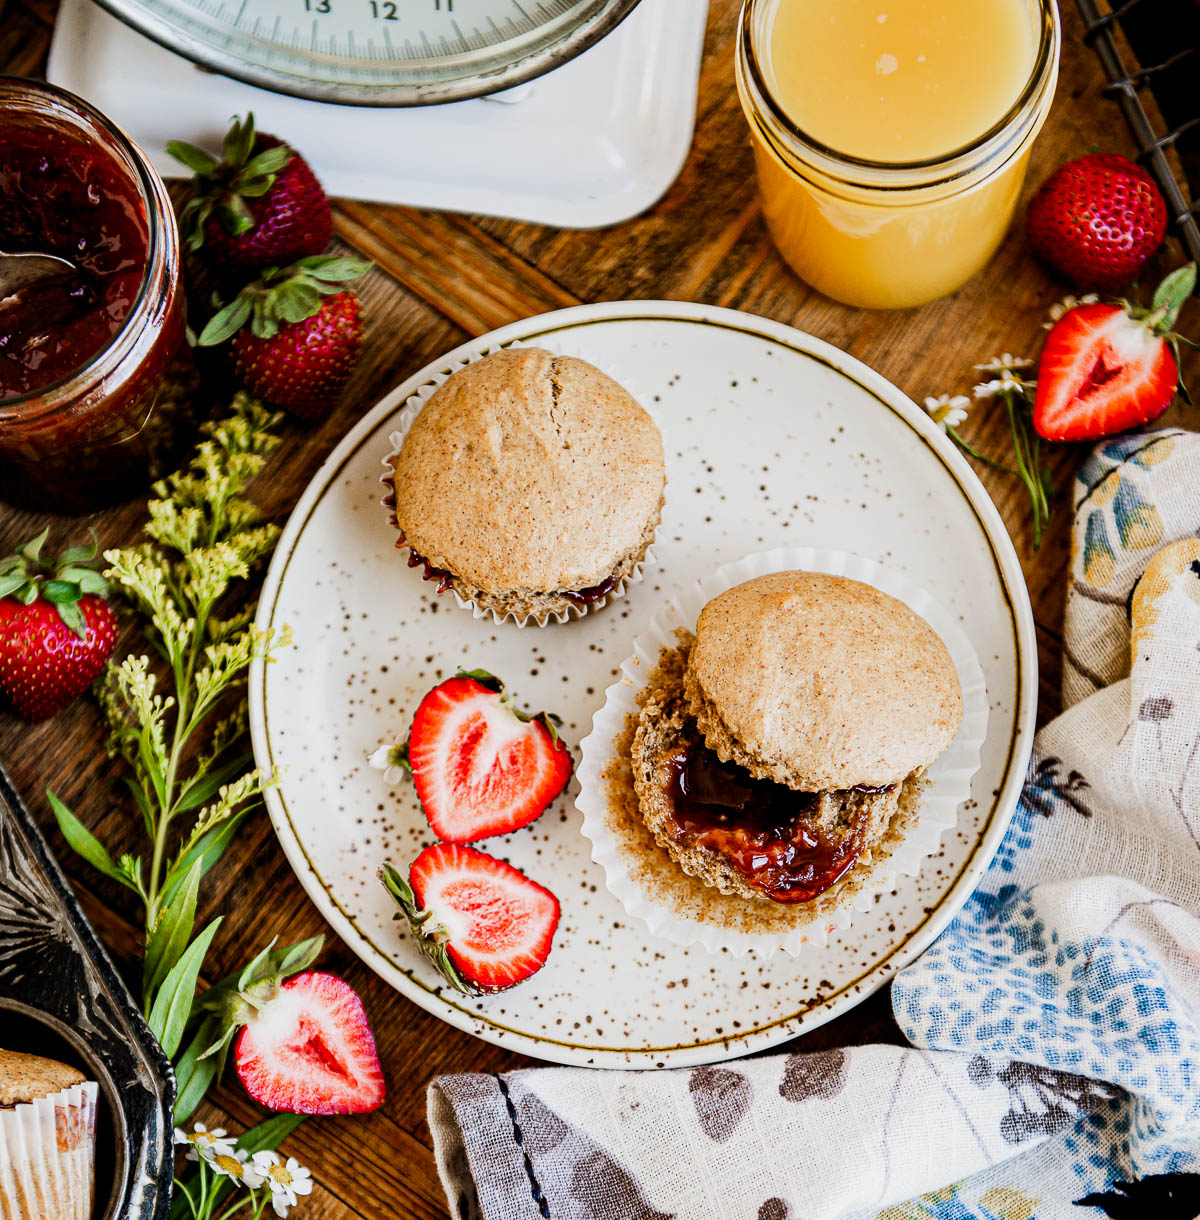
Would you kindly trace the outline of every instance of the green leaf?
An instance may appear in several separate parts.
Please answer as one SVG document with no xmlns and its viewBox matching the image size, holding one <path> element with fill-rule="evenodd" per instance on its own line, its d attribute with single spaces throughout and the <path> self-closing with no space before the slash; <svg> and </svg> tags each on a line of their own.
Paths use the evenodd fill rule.
<svg viewBox="0 0 1200 1220">
<path fill-rule="evenodd" d="M 175 900 L 161 908 L 153 928 L 149 932 L 143 966 L 143 995 L 148 998 L 155 995 L 169 972 L 178 962 L 192 936 L 200 876 L 200 864 L 198 860 L 188 872 Z"/>
<path fill-rule="evenodd" d="M 216 1034 L 216 1021 L 212 1018 L 208 1018 L 200 1024 L 175 1066 L 177 1089 L 174 1113 L 174 1123 L 179 1126 L 187 1121 L 218 1076 L 219 1061 L 214 1058 L 202 1058 L 201 1053 Z"/>
<path fill-rule="evenodd" d="M 304 1120 L 303 1116 L 290 1114 L 277 1114 L 243 1133 L 235 1145 L 252 1156 L 255 1152 L 275 1150 Z"/>
<path fill-rule="evenodd" d="M 256 141 L 255 119 L 252 112 L 248 112 L 245 120 L 239 120 L 238 116 L 233 116 L 231 121 L 232 125 L 224 141 L 224 157 L 233 166 L 239 167 L 244 165 L 249 158 Z"/>
<path fill-rule="evenodd" d="M 60 580 L 51 580 L 43 582 L 42 595 L 45 600 L 57 605 L 67 604 L 78 600 L 79 592 L 73 583 Z"/>
<path fill-rule="evenodd" d="M 7 596 L 21 587 L 25 582 L 27 578 L 23 572 L 13 572 L 6 575 L 0 576 L 0 597 Z"/>
<path fill-rule="evenodd" d="M 278 289 L 274 298 L 274 311 L 277 317 L 291 324 L 299 323 L 314 315 L 320 307 L 320 293 L 311 286 L 294 280 Z"/>
<path fill-rule="evenodd" d="M 207 152 L 185 141 L 173 140 L 166 144 L 166 153 L 194 173 L 206 177 L 213 177 L 218 167 L 218 161 Z"/>
<path fill-rule="evenodd" d="M 130 880 L 113 861 L 105 848 L 60 800 L 53 792 L 47 789 L 47 795 L 61 832 L 70 847 L 99 871 L 129 888 L 136 890 Z"/>
<path fill-rule="evenodd" d="M 92 531 L 92 540 L 90 544 L 71 547 L 63 551 L 58 558 L 60 568 L 89 563 L 94 560 L 98 552 L 98 542 L 94 531 Z"/>
<path fill-rule="evenodd" d="M 1153 308 L 1155 312 L 1164 311 L 1164 316 L 1154 329 L 1159 332 L 1172 330 L 1183 305 L 1195 289 L 1197 276 L 1196 263 L 1189 263 L 1173 272 L 1162 281 L 1155 293 L 1153 300 Z"/>
<path fill-rule="evenodd" d="M 30 563 L 35 565 L 40 562 L 40 552 L 48 537 L 49 527 L 46 527 L 40 534 L 30 541 L 18 548 L 18 553 Z"/>
<path fill-rule="evenodd" d="M 167 880 L 162 889 L 163 901 L 170 902 L 194 862 L 200 861 L 201 877 L 218 861 L 244 820 L 257 806 L 250 806 L 240 811 L 201 837 L 182 858 L 173 863 Z"/>
<path fill-rule="evenodd" d="M 302 268 L 312 277 L 319 280 L 342 283 L 363 276 L 372 266 L 371 262 L 349 258 L 319 255 L 300 260 L 295 266 Z"/>
<path fill-rule="evenodd" d="M 265 195 L 274 183 L 275 179 L 273 175 L 262 175 L 238 181 L 238 195 L 245 198 L 257 198 Z"/>
<path fill-rule="evenodd" d="M 305 970 L 315 962 L 322 950 L 325 936 L 319 934 L 285 949 L 277 964 L 277 973 L 280 978 L 285 978 Z"/>
<path fill-rule="evenodd" d="M 173 1058 L 180 1045 L 192 1008 L 196 985 L 204 958 L 223 917 L 218 916 L 195 939 L 168 974 L 154 1000 L 147 1022 L 169 1059 Z"/>
<path fill-rule="evenodd" d="M 292 149 L 284 144 L 264 149 L 252 157 L 247 161 L 242 172 L 243 176 L 247 178 L 275 175 L 286 166 L 294 154 Z"/>
<path fill-rule="evenodd" d="M 240 295 L 210 318 L 199 337 L 198 346 L 212 346 L 224 342 L 239 330 L 250 317 L 253 309 L 253 302 L 249 296 Z"/>
<path fill-rule="evenodd" d="M 277 941 L 277 937 L 271 940 L 265 948 L 249 962 L 237 979 L 236 989 L 240 991 L 251 984 L 255 980 L 257 971 L 269 956 Z"/>
<path fill-rule="evenodd" d="M 254 224 L 254 217 L 245 201 L 237 194 L 216 205 L 215 209 L 217 217 L 227 233 L 236 236 L 248 231 Z"/>
<path fill-rule="evenodd" d="M 216 795 L 220 788 L 248 770 L 253 760 L 253 755 L 247 751 L 222 765 L 208 772 L 200 778 L 190 783 L 183 791 L 174 808 L 175 813 L 187 812 L 208 802 Z"/>
</svg>

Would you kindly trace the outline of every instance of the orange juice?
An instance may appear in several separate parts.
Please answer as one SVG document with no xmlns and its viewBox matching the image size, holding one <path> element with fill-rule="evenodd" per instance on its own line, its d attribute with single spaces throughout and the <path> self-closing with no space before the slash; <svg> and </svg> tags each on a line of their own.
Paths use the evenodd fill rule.
<svg viewBox="0 0 1200 1220">
<path fill-rule="evenodd" d="M 746 0 L 739 40 L 738 85 L 753 136 L 764 211 L 777 247 L 803 278 L 829 296 L 858 306 L 882 307 L 913 306 L 951 291 L 986 264 L 1003 238 L 1022 184 L 1028 152 L 1052 99 L 1057 68 L 1058 24 L 1053 0 Z"/>
</svg>

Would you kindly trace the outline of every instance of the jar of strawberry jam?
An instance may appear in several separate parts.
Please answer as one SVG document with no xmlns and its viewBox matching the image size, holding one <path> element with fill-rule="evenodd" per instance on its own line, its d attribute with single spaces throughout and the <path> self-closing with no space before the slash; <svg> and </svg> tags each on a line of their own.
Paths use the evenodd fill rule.
<svg viewBox="0 0 1200 1220">
<path fill-rule="evenodd" d="M 0 500 L 63 512 L 81 512 L 130 497 L 171 467 L 192 421 L 197 378 L 187 341 L 178 226 L 164 184 L 143 153 L 100 113 L 74 95 L 39 81 L 0 77 L 0 251 L 52 253 L 73 267 L 0 300 Z"/>
</svg>

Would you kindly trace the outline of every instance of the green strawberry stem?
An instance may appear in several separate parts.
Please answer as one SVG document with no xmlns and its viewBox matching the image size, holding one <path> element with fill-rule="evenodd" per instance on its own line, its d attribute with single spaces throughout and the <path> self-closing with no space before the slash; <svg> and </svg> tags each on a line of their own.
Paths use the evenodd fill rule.
<svg viewBox="0 0 1200 1220">
<path fill-rule="evenodd" d="M 302 259 L 285 268 L 269 267 L 259 279 L 243 288 L 238 296 L 218 310 L 203 329 L 197 341 L 199 346 L 215 346 L 227 341 L 249 322 L 252 334 L 260 338 L 272 338 L 282 325 L 295 324 L 315 315 L 320 310 L 322 298 L 345 291 L 348 283 L 360 277 L 370 269 L 370 262 L 335 256 L 318 255 Z"/>
<path fill-rule="evenodd" d="M 945 430 L 949 436 L 958 446 L 975 459 L 988 466 L 1001 472 L 1016 476 L 1018 472 L 1011 467 L 995 460 L 984 454 L 973 446 L 954 428 L 947 425 Z"/>
<path fill-rule="evenodd" d="M 1029 417 L 1028 400 L 1023 390 L 1007 389 L 1000 392 L 1006 404 L 1014 453 L 1017 465 L 1015 472 L 1025 486 L 1030 499 L 1033 515 L 1033 545 L 1035 552 L 1039 548 L 1052 512 L 1049 501 L 1053 491 L 1049 472 L 1042 462 L 1040 447 L 1040 438 L 1032 427 Z"/>
<path fill-rule="evenodd" d="M 272 188 L 278 174 L 295 154 L 289 146 L 281 144 L 269 147 L 251 156 L 257 137 L 253 113 L 248 113 L 244 121 L 235 117 L 224 139 L 221 160 L 192 144 L 176 140 L 167 142 L 166 152 L 195 174 L 193 197 L 181 212 L 180 227 L 190 250 L 200 249 L 204 241 L 204 226 L 214 213 L 230 236 L 238 236 L 253 227 L 254 217 L 244 199 L 262 197 Z"/>
<path fill-rule="evenodd" d="M 399 908 L 396 918 L 405 918 L 421 950 L 448 983 L 462 994 L 477 996 L 484 993 L 463 977 L 453 964 L 447 951 L 449 932 L 436 918 L 432 911 L 419 906 L 408 880 L 391 863 L 384 863 L 378 871 L 379 878 Z"/>
<path fill-rule="evenodd" d="M 0 560 L 0 597 L 10 596 L 27 606 L 33 604 L 39 597 L 53 605 L 60 619 L 80 640 L 87 639 L 87 625 L 78 603 L 84 595 L 106 595 L 108 587 L 103 577 L 89 566 L 94 560 L 99 546 L 93 532 L 91 545 L 70 547 L 50 563 L 42 559 L 41 552 L 49 533 L 48 527 L 36 537 L 19 548 L 16 553 Z"/>
</svg>

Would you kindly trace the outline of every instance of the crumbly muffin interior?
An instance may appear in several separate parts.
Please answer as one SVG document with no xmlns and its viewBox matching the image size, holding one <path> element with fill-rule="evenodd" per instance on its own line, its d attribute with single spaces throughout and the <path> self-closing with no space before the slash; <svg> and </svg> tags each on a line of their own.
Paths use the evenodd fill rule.
<svg viewBox="0 0 1200 1220">
<path fill-rule="evenodd" d="M 635 880 L 654 902 L 666 904 L 682 917 L 714 924 L 736 932 L 784 934 L 821 918 L 864 886 L 916 820 L 924 778 L 913 774 L 885 799 L 872 799 L 879 794 L 861 794 L 849 803 L 827 798 L 815 813 L 831 832 L 866 812 L 865 847 L 837 884 L 807 902 L 777 903 L 746 883 L 718 855 L 681 844 L 662 818 L 665 804 L 654 795 L 662 792 L 659 764 L 677 746 L 682 734 L 694 730 L 683 693 L 683 678 L 693 639 L 690 633 L 680 631 L 678 647 L 663 649 L 658 664 L 638 697 L 640 716 L 630 716 L 614 744 L 614 758 L 604 771 L 609 825 Z"/>
</svg>

